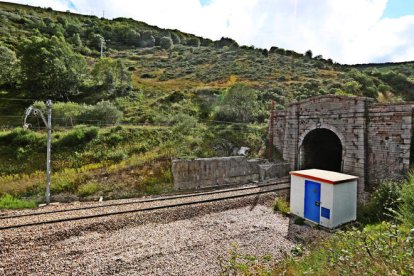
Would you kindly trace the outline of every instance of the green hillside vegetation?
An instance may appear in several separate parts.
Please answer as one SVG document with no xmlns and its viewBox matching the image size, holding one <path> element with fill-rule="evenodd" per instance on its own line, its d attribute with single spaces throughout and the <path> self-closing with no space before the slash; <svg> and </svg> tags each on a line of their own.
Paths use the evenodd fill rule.
<svg viewBox="0 0 414 276">
<path fill-rule="evenodd" d="M 22 128 L 25 109 L 31 105 L 45 112 L 44 100 L 53 99 L 52 166 L 52 200 L 61 201 L 120 198 L 173 192 L 171 159 L 233 155 L 238 146 L 250 147 L 249 157 L 266 157 L 267 129 L 271 100 L 275 100 L 277 109 L 282 109 L 286 104 L 313 96 L 329 94 L 368 96 L 385 103 L 414 100 L 414 62 L 374 64 L 342 65 L 308 51 L 303 54 L 281 48 L 259 49 L 252 46 L 240 46 L 229 37 L 214 41 L 175 30 L 163 29 L 126 18 L 108 19 L 0 2 L 0 209 L 31 208 L 42 202 L 45 188 L 46 130 L 41 119 L 32 115 L 26 120 L 30 130 Z M 368 203 L 358 209 L 358 225 L 320 241 L 295 247 L 284 260 L 275 264 L 271 256 L 245 256 L 234 250 L 223 270 L 229 274 L 260 275 L 303 275 L 393 274 L 410 275 L 414 273 L 413 253 L 414 243 L 414 176 L 401 183 L 382 183 Z M 279 202 L 276 210 L 289 210 Z"/>
<path fill-rule="evenodd" d="M 127 18 L 107 19 L 2 2 L 0 6 L 0 110 L 0 196 L 8 194 L 18 197 L 25 197 L 41 201 L 44 187 L 45 128 L 40 118 L 29 117 L 30 130 L 21 129 L 24 110 L 31 105 L 43 110 L 46 98 L 53 100 L 53 112 L 52 191 L 58 200 L 102 196 L 115 198 L 172 191 L 170 159 L 180 157 L 188 158 L 232 155 L 237 147 L 248 146 L 252 157 L 265 157 L 267 141 L 267 124 L 271 100 L 275 100 L 277 110 L 291 102 L 319 95 L 332 94 L 370 96 L 384 103 L 414 99 L 414 63 L 344 66 L 314 54 L 310 50 L 303 54 L 281 48 L 259 49 L 252 46 L 240 46 L 229 37 L 214 41 L 175 30 L 163 29 Z"/>
</svg>

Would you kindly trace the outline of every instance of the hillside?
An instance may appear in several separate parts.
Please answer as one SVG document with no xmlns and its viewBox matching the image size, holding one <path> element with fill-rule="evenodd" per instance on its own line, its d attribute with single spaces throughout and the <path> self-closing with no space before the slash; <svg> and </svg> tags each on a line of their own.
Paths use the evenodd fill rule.
<svg viewBox="0 0 414 276">
<path fill-rule="evenodd" d="M 33 197 L 41 195 L 44 176 L 44 161 L 45 132 L 41 121 L 33 116 L 28 119 L 34 132 L 20 129 L 25 108 L 34 103 L 39 109 L 45 109 L 43 101 L 50 99 L 54 100 L 53 115 L 54 130 L 52 165 L 54 172 L 52 182 L 54 194 L 85 197 L 99 195 L 110 197 L 121 197 L 169 191 L 171 187 L 170 158 L 217 156 L 229 155 L 239 146 L 251 147 L 250 156 L 263 157 L 266 151 L 266 126 L 271 100 L 275 100 L 278 109 L 291 102 L 317 95 L 334 94 L 369 96 L 383 102 L 414 100 L 414 63 L 345 66 L 312 54 L 310 50 L 303 54 L 280 48 L 259 49 L 249 46 L 240 46 L 229 37 L 214 41 L 175 30 L 163 29 L 126 18 L 108 19 L 0 2 L 0 67 L 4 68 L 0 74 L 0 124 L 3 130 L 0 134 L 0 194 L 9 193 Z"/>
</svg>

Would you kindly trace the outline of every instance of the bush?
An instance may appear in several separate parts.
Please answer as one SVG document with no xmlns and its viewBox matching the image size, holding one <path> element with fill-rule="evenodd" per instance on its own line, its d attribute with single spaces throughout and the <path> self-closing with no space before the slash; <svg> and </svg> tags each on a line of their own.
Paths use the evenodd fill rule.
<svg viewBox="0 0 414 276">
<path fill-rule="evenodd" d="M 242 84 L 236 84 L 229 89 L 225 91 L 220 100 L 216 108 L 215 113 L 215 119 L 217 120 L 237 122 L 252 122 L 257 116 L 258 105 L 257 100 L 257 92 L 254 90 Z"/>
<path fill-rule="evenodd" d="M 166 50 L 171 49 L 172 45 L 173 47 L 173 42 L 171 38 L 169 37 L 162 37 L 160 41 L 160 44 L 161 48 Z"/>
<path fill-rule="evenodd" d="M 408 226 L 413 228 L 414 226 L 414 174 L 410 174 L 409 179 L 406 184 L 402 187 L 401 192 L 401 203 L 400 210 L 402 221 Z"/>
<path fill-rule="evenodd" d="M 106 159 L 108 160 L 116 163 L 121 161 L 127 158 L 128 156 L 126 152 L 124 150 L 120 149 L 119 150 L 113 151 L 112 151 L 108 154 Z"/>
<path fill-rule="evenodd" d="M 20 209 L 35 208 L 36 206 L 36 202 L 32 200 L 31 201 L 27 200 L 24 200 L 13 197 L 12 195 L 7 194 L 1 197 L 0 198 L 0 210 L 3 209 Z"/>
<path fill-rule="evenodd" d="M 23 147 L 26 146 L 36 146 L 41 147 L 46 146 L 46 139 L 44 135 L 28 130 L 23 130 L 25 129 L 19 127 L 17 128 L 16 128 L 10 132 L 5 132 L 4 134 L 0 134 L 0 145 Z"/>
<path fill-rule="evenodd" d="M 53 104 L 52 111 L 52 116 L 53 124 L 58 125 L 70 125 L 72 126 L 79 123 L 88 124 L 112 124 L 117 123 L 123 118 L 123 113 L 117 109 L 115 105 L 108 101 L 102 101 L 94 105 L 79 104 L 74 102 L 57 102 Z M 33 106 L 45 112 L 46 112 L 46 108 L 44 102 L 35 102 Z"/>
<path fill-rule="evenodd" d="M 99 191 L 99 184 L 98 184 L 94 182 L 89 182 L 87 183 L 82 185 L 78 187 L 77 193 L 80 197 L 84 197 L 92 195 Z"/>
<path fill-rule="evenodd" d="M 96 127 L 77 126 L 73 129 L 69 131 L 62 137 L 56 142 L 56 146 L 65 147 L 75 147 L 83 145 L 89 142 L 98 136 L 98 128 Z"/>
<path fill-rule="evenodd" d="M 188 46 L 195 47 L 199 47 L 200 45 L 200 41 L 197 37 L 193 37 L 193 38 L 188 39 L 186 43 Z"/>
<path fill-rule="evenodd" d="M 398 211 L 400 200 L 401 183 L 395 182 L 387 181 L 380 183 L 376 189 L 371 196 L 371 197 L 367 204 L 360 206 L 358 212 L 358 221 L 364 224 L 372 223 L 376 223 L 381 221 L 388 220 L 395 218 L 395 212 Z"/>
<path fill-rule="evenodd" d="M 122 112 L 117 109 L 113 104 L 108 101 L 102 101 L 94 106 L 89 106 L 79 117 L 80 121 L 88 122 L 92 124 L 97 124 L 101 123 L 106 124 L 113 124 L 119 122 L 123 116 Z"/>
</svg>

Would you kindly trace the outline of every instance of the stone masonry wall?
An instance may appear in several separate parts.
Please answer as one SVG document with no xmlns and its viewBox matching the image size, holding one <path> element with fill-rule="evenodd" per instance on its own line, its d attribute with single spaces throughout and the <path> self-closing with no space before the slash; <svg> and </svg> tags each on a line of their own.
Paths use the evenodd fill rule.
<svg viewBox="0 0 414 276">
<path fill-rule="evenodd" d="M 302 144 L 307 134 L 313 130 L 320 128 L 330 129 L 340 139 L 342 146 L 342 172 L 358 176 L 358 196 L 363 200 L 365 192 L 370 190 L 369 184 L 375 184 L 380 179 L 392 177 L 406 172 L 410 162 L 410 150 L 412 138 L 413 110 L 412 104 L 390 104 L 386 105 L 374 104 L 372 99 L 361 97 L 351 97 L 330 95 L 311 98 L 301 102 L 293 103 L 284 110 L 277 113 L 274 126 L 274 145 L 283 155 L 284 160 L 288 162 L 292 170 L 301 169 L 303 163 L 304 155 Z"/>
<path fill-rule="evenodd" d="M 369 108 L 368 113 L 369 120 L 368 135 L 368 167 L 370 184 L 374 185 L 384 178 L 399 178 L 409 169 L 410 161 L 410 153 L 412 137 L 413 113 L 413 108 L 412 104 L 404 104 L 382 105 L 378 104 Z"/>
<path fill-rule="evenodd" d="M 218 186 L 235 185 L 245 184 L 260 180 L 263 178 L 278 177 L 288 175 L 289 169 L 287 163 L 279 164 L 267 165 L 265 159 L 257 159 L 249 160 L 241 156 L 234 156 L 232 157 L 202 158 L 193 160 L 173 160 L 172 169 L 175 189 L 180 190 L 206 188 Z"/>
</svg>

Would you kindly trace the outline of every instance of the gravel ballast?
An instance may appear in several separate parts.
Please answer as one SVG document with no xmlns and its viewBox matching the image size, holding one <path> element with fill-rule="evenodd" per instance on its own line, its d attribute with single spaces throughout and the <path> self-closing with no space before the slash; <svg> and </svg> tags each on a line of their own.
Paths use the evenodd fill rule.
<svg viewBox="0 0 414 276">
<path fill-rule="evenodd" d="M 181 207 L 144 214 L 133 214 L 57 224 L 6 230 L 0 232 L 0 274 L 10 275 L 15 274 L 52 274 L 137 275 L 216 275 L 221 273 L 220 259 L 225 259 L 232 244 L 237 244 L 241 253 L 261 256 L 270 254 L 279 259 L 284 252 L 288 252 L 295 244 L 289 238 L 289 219 L 275 212 L 262 203 L 274 199 L 274 194 L 264 196 L 230 200 L 187 207 Z"/>
</svg>

